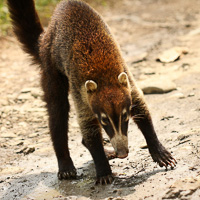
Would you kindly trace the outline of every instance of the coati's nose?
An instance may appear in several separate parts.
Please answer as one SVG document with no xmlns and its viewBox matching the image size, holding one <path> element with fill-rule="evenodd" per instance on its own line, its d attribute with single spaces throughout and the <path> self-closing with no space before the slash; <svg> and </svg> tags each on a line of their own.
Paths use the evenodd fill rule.
<svg viewBox="0 0 200 200">
<path fill-rule="evenodd" d="M 116 157 L 122 159 L 126 158 L 128 156 L 129 150 L 127 149 L 123 149 L 125 150 L 118 150 L 116 153 Z"/>
</svg>

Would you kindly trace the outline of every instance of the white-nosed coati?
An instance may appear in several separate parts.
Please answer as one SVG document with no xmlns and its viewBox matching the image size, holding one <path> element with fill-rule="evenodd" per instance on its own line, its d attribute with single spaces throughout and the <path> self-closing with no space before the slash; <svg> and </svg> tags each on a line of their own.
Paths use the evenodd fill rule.
<svg viewBox="0 0 200 200">
<path fill-rule="evenodd" d="M 154 130 L 150 114 L 141 94 L 135 84 L 132 75 L 129 71 L 113 38 L 108 27 L 96 11 L 92 9 L 89 5 L 81 1 L 70 0 L 68 1 L 61 1 L 55 10 L 50 23 L 46 31 L 44 31 L 38 17 L 33 0 L 7 0 L 14 31 L 25 52 L 31 55 L 34 62 L 40 65 L 41 73 L 41 84 L 44 91 L 44 100 L 46 100 L 49 117 L 49 126 L 54 149 L 57 157 L 59 170 L 58 175 L 58 179 L 66 179 L 76 177 L 76 171 L 68 149 L 68 118 L 69 108 L 68 93 L 70 88 L 76 108 L 80 127 L 83 138 L 82 143 L 87 147 L 91 154 L 95 163 L 97 179 L 96 183 L 104 184 L 111 183 L 113 179 L 112 173 L 102 143 L 101 127 L 103 127 L 108 135 L 113 146 L 115 152 L 112 156 L 120 158 L 125 158 L 128 154 L 128 143 L 127 134 L 129 118 L 132 117 L 144 136 L 148 145 L 149 151 L 154 161 L 161 166 L 169 166 L 174 167 L 176 163 L 175 159 L 171 155 L 162 145 L 159 141 Z"/>
</svg>

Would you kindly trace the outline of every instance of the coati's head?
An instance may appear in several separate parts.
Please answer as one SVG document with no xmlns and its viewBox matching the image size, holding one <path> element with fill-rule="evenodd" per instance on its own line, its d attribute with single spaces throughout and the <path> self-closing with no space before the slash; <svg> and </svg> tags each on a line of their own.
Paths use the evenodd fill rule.
<svg viewBox="0 0 200 200">
<path fill-rule="evenodd" d="M 98 119 L 101 125 L 109 136 L 111 143 L 114 148 L 117 158 L 123 158 L 127 157 L 128 153 L 128 139 L 127 135 L 128 125 L 130 115 L 131 99 L 130 88 L 127 74 L 124 71 L 117 76 L 113 84 L 101 86 L 98 86 L 97 83 L 92 80 L 86 81 L 85 85 L 87 92 L 88 96 L 88 100 L 90 104 L 92 110 Z"/>
</svg>

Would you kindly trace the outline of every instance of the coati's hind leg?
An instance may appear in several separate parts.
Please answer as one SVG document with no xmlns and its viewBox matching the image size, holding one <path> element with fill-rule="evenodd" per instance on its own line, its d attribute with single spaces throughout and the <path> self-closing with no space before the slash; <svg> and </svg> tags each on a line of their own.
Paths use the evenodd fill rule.
<svg viewBox="0 0 200 200">
<path fill-rule="evenodd" d="M 57 69 L 53 68 L 49 68 L 48 70 L 42 72 L 42 85 L 44 92 L 44 100 L 46 100 L 49 117 L 49 125 L 51 137 L 56 155 L 57 157 L 59 170 L 58 175 L 58 179 L 66 179 L 76 177 L 76 170 L 72 161 L 70 155 L 68 147 L 68 121 L 69 109 L 68 92 L 69 88 L 68 79 L 65 75 L 61 74 Z"/>
<path fill-rule="evenodd" d="M 89 111 L 90 113 L 89 108 L 85 109 L 81 109 L 79 104 L 79 110 L 81 114 L 79 114 L 79 123 L 81 130 L 81 131 L 83 138 L 82 142 L 84 146 L 88 149 L 94 161 L 96 172 L 97 179 L 96 180 L 96 184 L 108 184 L 112 183 L 113 179 L 111 169 L 105 154 L 102 142 L 101 128 L 98 121 L 94 116 L 92 117 L 88 117 Z"/>
<path fill-rule="evenodd" d="M 135 84 L 133 79 L 130 73 L 128 71 L 128 74 L 131 86 L 132 106 L 131 112 L 131 116 L 143 134 L 146 140 L 148 147 L 150 153 L 154 161 L 158 163 L 160 167 L 166 166 L 166 170 L 168 166 L 172 166 L 170 167 L 173 168 L 176 166 L 176 161 L 172 156 L 159 141 L 155 132 L 152 121 L 149 111 L 140 91 Z"/>
</svg>

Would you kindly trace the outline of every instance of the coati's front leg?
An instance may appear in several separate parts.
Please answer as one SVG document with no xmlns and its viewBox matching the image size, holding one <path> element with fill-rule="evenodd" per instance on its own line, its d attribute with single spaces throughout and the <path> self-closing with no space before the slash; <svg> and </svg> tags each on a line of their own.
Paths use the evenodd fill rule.
<svg viewBox="0 0 200 200">
<path fill-rule="evenodd" d="M 107 184 L 112 183 L 113 179 L 112 172 L 107 158 L 106 157 L 103 146 L 102 141 L 101 128 L 97 119 L 93 117 L 94 118 L 89 118 L 83 115 L 79 117 L 79 122 L 81 130 L 83 137 L 82 143 L 89 151 L 94 161 L 95 166 L 96 170 L 96 175 L 97 177 L 96 184 Z M 88 111 L 83 112 L 87 115 Z"/>
<path fill-rule="evenodd" d="M 154 129 L 151 117 L 148 109 L 146 103 L 145 103 L 141 93 L 135 84 L 133 78 L 132 78 L 129 73 L 129 78 L 131 86 L 132 105 L 131 112 L 131 116 L 143 134 L 146 140 L 148 147 L 150 153 L 154 161 L 158 163 L 160 167 L 166 166 L 166 170 L 168 166 L 172 166 L 170 167 L 173 168 L 176 166 L 176 161 L 160 142 L 157 137 L 156 133 Z"/>
<path fill-rule="evenodd" d="M 46 100 L 49 117 L 49 125 L 51 137 L 56 155 L 57 157 L 59 170 L 58 175 L 58 179 L 65 179 L 72 178 L 76 177 L 76 170 L 72 161 L 70 155 L 68 147 L 68 135 L 67 137 L 68 129 L 68 120 L 69 110 L 68 91 L 69 89 L 68 78 L 62 74 L 55 68 L 49 68 L 42 72 L 42 85 L 44 92 L 44 100 Z"/>
</svg>

